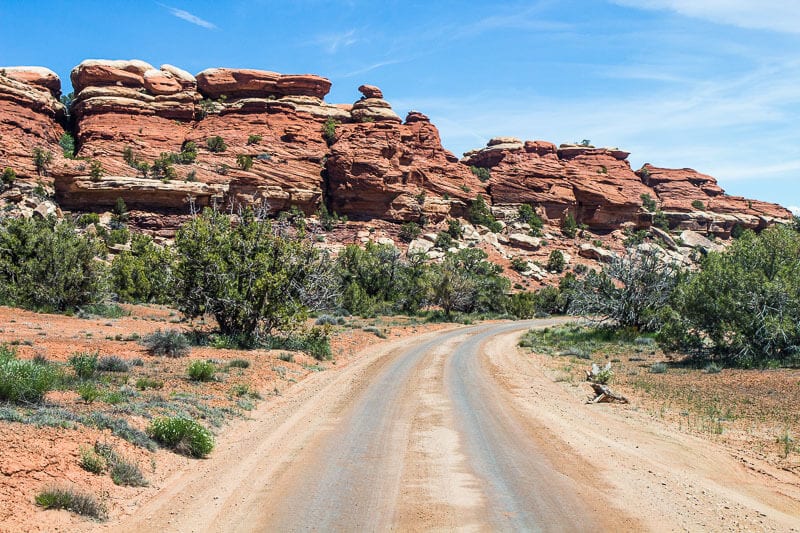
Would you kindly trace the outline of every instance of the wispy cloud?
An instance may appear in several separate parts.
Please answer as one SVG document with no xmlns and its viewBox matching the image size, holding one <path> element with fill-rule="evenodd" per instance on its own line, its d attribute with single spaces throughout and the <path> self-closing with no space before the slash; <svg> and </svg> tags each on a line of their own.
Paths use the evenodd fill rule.
<svg viewBox="0 0 800 533">
<path fill-rule="evenodd" d="M 360 69 L 345 73 L 336 77 L 346 78 L 364 74 L 371 71 L 384 67 L 405 62 L 405 60 L 397 59 L 381 61 L 369 65 Z"/>
<path fill-rule="evenodd" d="M 731 25 L 744 28 L 776 31 L 784 33 L 800 33 L 800 3 L 795 0 L 701 0 L 611 0 L 616 4 L 634 8 L 654 10 L 665 10 L 689 17 L 703 19 L 719 24 Z"/>
<path fill-rule="evenodd" d="M 162 4 L 158 3 L 163 7 L 169 11 L 171 15 L 198 26 L 208 29 L 217 29 L 217 26 L 213 23 L 203 19 L 185 10 Z"/>
<path fill-rule="evenodd" d="M 331 54 L 335 53 L 341 49 L 351 46 L 360 41 L 356 36 L 356 29 L 351 29 L 345 32 L 319 35 L 309 43 L 323 47 L 327 53 Z"/>
</svg>

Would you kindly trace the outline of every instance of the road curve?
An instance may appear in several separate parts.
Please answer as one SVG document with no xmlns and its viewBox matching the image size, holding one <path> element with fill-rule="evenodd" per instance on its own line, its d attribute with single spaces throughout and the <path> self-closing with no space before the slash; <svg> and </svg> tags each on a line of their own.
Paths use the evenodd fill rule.
<svg viewBox="0 0 800 533">
<path fill-rule="evenodd" d="M 371 359 L 341 371 L 327 383 L 298 383 L 298 402 L 287 405 L 283 413 L 257 416 L 248 434 L 223 446 L 194 472 L 185 474 L 142 509 L 140 515 L 111 529 L 154 531 L 383 531 L 387 530 L 574 531 L 596 529 L 595 511 L 584 507 L 580 495 L 586 492 L 545 458 L 540 438 L 532 438 L 531 427 L 509 403 L 506 395 L 480 363 L 483 344 L 494 336 L 555 323 L 547 319 L 522 322 L 478 325 L 397 341 Z"/>
</svg>

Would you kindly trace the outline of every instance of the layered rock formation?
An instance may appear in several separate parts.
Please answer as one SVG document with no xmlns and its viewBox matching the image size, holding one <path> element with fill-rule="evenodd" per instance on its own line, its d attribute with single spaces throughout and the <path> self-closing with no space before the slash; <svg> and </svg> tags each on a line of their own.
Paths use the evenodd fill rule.
<svg viewBox="0 0 800 533">
<path fill-rule="evenodd" d="M 594 231 L 609 231 L 623 226 L 648 227 L 655 215 L 643 207 L 642 195 L 650 195 L 672 228 L 727 236 L 735 226 L 757 228 L 792 217 L 788 211 L 773 204 L 727 196 L 714 179 L 689 169 L 662 169 L 647 165 L 634 173 L 622 150 L 497 137 L 481 150 L 469 152 L 461 161 L 443 148 L 436 128 L 424 114 L 411 111 L 403 122 L 377 87 L 368 84 L 358 87 L 363 96 L 353 104 L 325 103 L 331 81 L 315 75 L 289 75 L 260 70 L 215 68 L 193 75 L 169 64 L 156 68 L 142 61 L 86 60 L 70 73 L 75 95 L 68 117 L 60 98 L 60 79 L 51 71 L 37 67 L 0 67 L 0 168 L 12 167 L 19 177 L 17 188 L 0 191 L 0 200 L 23 202 L 19 188 L 54 185 L 59 205 L 74 211 L 108 210 L 121 197 L 132 210 L 135 225 L 153 230 L 172 231 L 189 212 L 190 202 L 199 207 L 215 202 L 225 207 L 268 204 L 274 212 L 296 206 L 310 214 L 323 205 L 354 220 L 433 221 L 465 214 L 470 201 L 483 194 L 499 214 L 515 211 L 520 204 L 530 204 L 555 225 L 569 212 Z M 75 157 L 63 157 L 58 141 L 66 129 L 77 139 Z M 51 155 L 44 168 L 33 161 L 34 149 Z M 47 205 L 39 211 L 51 212 L 55 206 Z"/>
<path fill-rule="evenodd" d="M 580 222 L 595 230 L 612 230 L 624 224 L 645 227 L 653 222 L 653 214 L 644 209 L 642 195 L 649 195 L 667 218 L 671 228 L 696 230 L 727 237 L 737 224 L 745 228 L 762 228 L 775 221 L 791 218 L 791 212 L 777 205 L 725 195 L 714 178 L 689 169 L 662 169 L 647 165 L 634 173 L 627 159 L 628 153 L 615 148 L 597 148 L 579 145 L 563 145 L 559 147 L 544 141 L 522 141 L 512 138 L 504 137 L 490 140 L 485 148 L 466 153 L 462 163 L 490 170 L 489 191 L 495 206 L 514 208 L 521 204 L 529 204 L 540 209 L 542 215 L 551 220 L 560 220 L 569 212 Z"/>
<path fill-rule="evenodd" d="M 58 141 L 64 131 L 61 124 L 65 116 L 65 107 L 60 103 L 61 85 L 58 76 L 48 69 L 40 67 L 0 67 L 0 169 L 10 165 L 22 182 L 41 180 L 47 184 L 52 183 L 49 170 L 64 165 Z M 52 160 L 45 168 L 37 168 L 34 162 L 33 151 L 37 148 L 50 153 Z"/>
</svg>

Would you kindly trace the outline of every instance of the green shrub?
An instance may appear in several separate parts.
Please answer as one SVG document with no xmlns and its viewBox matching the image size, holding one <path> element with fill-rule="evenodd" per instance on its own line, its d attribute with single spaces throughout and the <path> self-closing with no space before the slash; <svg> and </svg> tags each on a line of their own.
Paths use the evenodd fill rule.
<svg viewBox="0 0 800 533">
<path fill-rule="evenodd" d="M 98 398 L 102 395 L 102 392 L 98 389 L 94 383 L 90 382 L 84 382 L 78 386 L 77 391 L 82 400 L 87 404 L 91 404 Z"/>
<path fill-rule="evenodd" d="M 186 356 L 190 350 L 188 339 L 179 330 L 163 330 L 159 329 L 154 332 L 145 336 L 140 343 L 146 348 L 151 355 L 161 355 L 174 358 Z"/>
<path fill-rule="evenodd" d="M 651 373 L 658 374 L 662 374 L 667 372 L 668 368 L 667 364 L 662 362 L 660 362 L 652 364 L 649 370 Z"/>
<path fill-rule="evenodd" d="M 704 367 L 703 371 L 708 374 L 716 374 L 722 372 L 722 368 L 719 364 L 712 362 L 710 363 Z"/>
<path fill-rule="evenodd" d="M 247 145 L 251 145 L 258 144 L 262 139 L 262 135 L 252 134 L 250 136 L 249 134 L 247 141 Z"/>
<path fill-rule="evenodd" d="M 198 149 L 196 143 L 192 141 L 188 141 L 183 144 L 180 154 L 178 158 L 178 163 L 183 164 L 189 164 L 194 163 L 198 154 Z"/>
<path fill-rule="evenodd" d="M 227 146 L 221 136 L 213 136 L 208 138 L 206 143 L 209 151 L 216 153 L 221 153 L 227 150 Z"/>
<path fill-rule="evenodd" d="M 82 469 L 95 474 L 102 474 L 108 466 L 104 457 L 93 450 L 81 447 L 80 454 L 79 464 Z"/>
<path fill-rule="evenodd" d="M 331 146 L 336 140 L 336 132 L 337 122 L 332 118 L 328 118 L 325 122 L 322 127 L 322 135 L 328 146 Z"/>
<path fill-rule="evenodd" d="M 118 356 L 103 356 L 97 362 L 97 371 L 114 372 L 129 372 L 129 365 L 125 360 Z"/>
<path fill-rule="evenodd" d="M 568 238 L 573 238 L 576 236 L 578 227 L 575 219 L 573 215 L 569 212 L 562 218 L 561 225 L 561 230 L 563 235 Z"/>
<path fill-rule="evenodd" d="M 143 487 L 149 485 L 141 471 L 138 463 L 115 454 L 114 459 L 109 462 L 109 472 L 113 482 L 117 485 L 122 486 Z"/>
<path fill-rule="evenodd" d="M 16 219 L 11 217 L 0 220 L 0 303 L 41 311 L 59 312 L 74 311 L 77 307 L 104 300 L 107 294 L 106 269 L 102 262 L 95 259 L 105 253 L 105 246 L 97 239 L 91 236 L 78 234 L 74 223 L 68 220 L 57 221 L 54 217 L 46 219 Z"/>
<path fill-rule="evenodd" d="M 292 329 L 306 318 L 309 308 L 320 308 L 331 303 L 332 263 L 328 256 L 306 239 L 290 237 L 273 229 L 272 223 L 248 208 L 234 226 L 225 214 L 208 209 L 180 229 L 175 240 L 179 260 L 176 269 L 179 309 L 189 318 L 212 313 L 223 335 L 238 336 L 251 347 L 274 330 Z"/>
<path fill-rule="evenodd" d="M 12 185 L 15 181 L 17 177 L 16 173 L 13 169 L 9 167 L 5 167 L 3 171 L 1 180 L 4 185 Z"/>
<path fill-rule="evenodd" d="M 153 303 L 166 304 L 172 301 L 175 282 L 174 275 L 175 253 L 171 247 L 162 247 L 155 244 L 149 236 L 138 234 L 132 236 L 130 251 L 124 251 L 116 255 L 111 266 L 111 277 L 113 289 L 121 301 L 133 303 Z"/>
<path fill-rule="evenodd" d="M 163 381 L 152 378 L 146 377 L 142 377 L 137 379 L 135 386 L 138 390 L 157 389 L 162 389 L 164 385 Z"/>
<path fill-rule="evenodd" d="M 236 368 L 245 369 L 250 367 L 250 361 L 249 361 L 245 359 L 234 359 L 229 362 L 228 365 L 229 368 Z"/>
<path fill-rule="evenodd" d="M 491 178 L 491 174 L 489 169 L 481 167 L 474 166 L 470 166 L 471 172 L 482 182 L 486 182 Z"/>
<path fill-rule="evenodd" d="M 187 373 L 190 379 L 194 381 L 208 382 L 213 380 L 216 370 L 215 364 L 205 361 L 199 360 L 195 360 L 187 367 Z"/>
<path fill-rule="evenodd" d="M 647 211 L 651 212 L 655 212 L 658 206 L 656 202 L 649 193 L 643 193 L 640 197 L 642 201 L 642 205 Z"/>
<path fill-rule="evenodd" d="M 97 370 L 98 356 L 97 352 L 92 353 L 84 352 L 76 352 L 69 358 L 68 363 L 74 370 L 76 377 L 83 380 L 93 378 Z"/>
<path fill-rule="evenodd" d="M 75 151 L 76 147 L 74 137 L 68 132 L 64 132 L 59 139 L 58 143 L 62 150 L 64 157 L 69 159 L 73 159 L 75 155 Z"/>
<path fill-rule="evenodd" d="M 171 448 L 180 453 L 194 457 L 204 457 L 213 450 L 214 442 L 211 432 L 193 420 L 182 417 L 164 417 L 153 420 L 148 428 L 148 435 L 156 441 L 163 445 Z"/>
<path fill-rule="evenodd" d="M 453 239 L 461 239 L 464 233 L 464 229 L 459 220 L 455 219 L 449 219 L 447 222 L 448 225 L 447 232 Z"/>
<path fill-rule="evenodd" d="M 402 241 L 406 242 L 410 242 L 417 238 L 421 233 L 422 229 L 417 223 L 413 222 L 408 222 L 401 225 L 401 228 L 399 233 L 399 237 Z"/>
<path fill-rule="evenodd" d="M 483 225 L 495 233 L 501 231 L 502 226 L 493 216 L 483 196 L 479 196 L 470 203 L 468 217 L 470 222 L 477 225 Z"/>
<path fill-rule="evenodd" d="M 70 511 L 83 516 L 87 516 L 102 520 L 106 519 L 106 509 L 104 505 L 96 500 L 91 494 L 83 492 L 76 488 L 68 486 L 52 486 L 39 493 L 35 498 L 36 504 L 46 509 L 62 509 Z"/>
<path fill-rule="evenodd" d="M 318 317 L 315 321 L 315 325 L 329 325 L 334 326 L 338 324 L 337 318 L 331 315 L 326 315 L 326 314 Z"/>
<path fill-rule="evenodd" d="M 39 147 L 35 147 L 32 152 L 33 161 L 38 175 L 46 177 L 49 166 L 52 162 L 52 153 Z"/>
<path fill-rule="evenodd" d="M 690 203 L 692 207 L 698 210 L 705 210 L 706 206 L 705 205 L 701 200 L 694 200 Z"/>
<path fill-rule="evenodd" d="M 41 364 L 28 360 L 20 360 L 16 358 L 16 352 L 4 345 L 0 345 L 0 400 L 18 403 L 29 403 L 40 402 L 46 393 L 54 387 L 57 375 L 53 367 L 48 364 Z"/>
<path fill-rule="evenodd" d="M 90 177 L 91 181 L 96 182 L 100 181 L 104 174 L 104 170 L 102 164 L 96 160 L 92 160 L 90 164 Z"/>
<path fill-rule="evenodd" d="M 454 246 L 453 238 L 448 232 L 442 231 L 437 234 L 437 236 L 434 246 L 444 251 L 445 251 Z"/>
<path fill-rule="evenodd" d="M 529 224 L 531 227 L 531 233 L 535 236 L 539 236 L 543 227 L 543 220 L 535 212 L 531 205 L 527 204 L 522 204 L 518 210 L 518 217 L 521 222 Z"/>
<path fill-rule="evenodd" d="M 654 215 L 652 225 L 665 231 L 669 231 L 670 227 L 669 226 L 669 220 L 665 213 L 661 210 L 657 210 Z"/>
<path fill-rule="evenodd" d="M 253 165 L 253 160 L 252 156 L 243 154 L 239 154 L 236 159 L 238 165 L 240 169 L 246 171 L 251 169 Z"/>
<path fill-rule="evenodd" d="M 100 216 L 96 213 L 84 213 L 79 216 L 76 221 L 77 225 L 84 228 L 92 224 L 100 224 Z"/>
<path fill-rule="evenodd" d="M 511 259 L 511 269 L 521 273 L 530 270 L 528 262 L 525 258 L 519 257 L 515 257 Z"/>
<path fill-rule="evenodd" d="M 554 250 L 550 253 L 546 267 L 548 271 L 560 273 L 565 269 L 566 263 L 563 253 L 559 250 Z"/>
</svg>

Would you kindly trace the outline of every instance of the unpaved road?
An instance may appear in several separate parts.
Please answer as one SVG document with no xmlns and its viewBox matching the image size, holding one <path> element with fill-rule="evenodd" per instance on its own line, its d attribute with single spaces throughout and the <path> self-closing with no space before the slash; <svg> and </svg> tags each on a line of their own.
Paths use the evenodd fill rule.
<svg viewBox="0 0 800 533">
<path fill-rule="evenodd" d="M 548 378 L 530 357 L 520 357 L 515 340 L 527 327 L 547 325 L 553 321 L 537 321 L 475 326 L 404 339 L 372 350 L 346 368 L 318 373 L 293 387 L 280 399 L 262 404 L 251 420 L 238 422 L 228 430 L 210 459 L 197 462 L 193 470 L 177 474 L 151 499 L 118 524 L 97 527 L 122 531 L 419 531 L 475 530 L 479 531 L 792 530 L 800 521 L 800 492 L 794 484 L 747 468 L 707 443 L 684 435 L 673 435 L 642 423 L 634 414 L 609 406 L 585 406 L 582 399 Z"/>
</svg>

